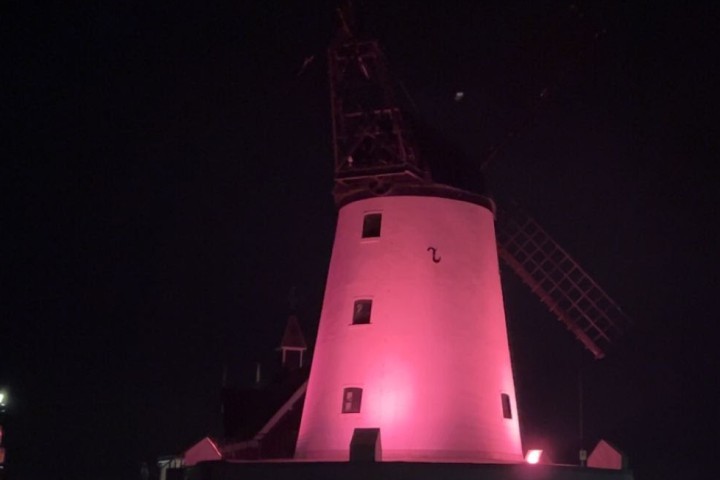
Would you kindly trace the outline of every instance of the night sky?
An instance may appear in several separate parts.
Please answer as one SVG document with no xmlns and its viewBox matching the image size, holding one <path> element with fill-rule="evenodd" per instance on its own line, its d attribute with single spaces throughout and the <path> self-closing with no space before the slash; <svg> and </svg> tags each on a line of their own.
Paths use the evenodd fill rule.
<svg viewBox="0 0 720 480">
<path fill-rule="evenodd" d="M 5 430 L 8 465 L 15 479 L 138 479 L 140 462 L 180 451 L 209 433 L 219 434 L 219 388 L 224 368 L 231 385 L 250 385 L 257 360 L 270 370 L 289 310 L 288 293 L 296 286 L 299 318 L 311 344 L 317 325 L 337 214 L 331 196 L 333 164 L 325 51 L 334 34 L 333 2 L 146 2 L 122 1 L 46 6 L 27 1 L 4 5 L 0 17 L 1 66 L 2 298 L 0 313 L 0 385 L 8 385 L 12 400 Z M 709 2 L 578 3 L 544 2 L 357 2 L 359 30 L 381 41 L 403 93 L 428 129 L 454 153 L 429 159 L 440 181 L 480 189 L 479 165 L 500 145 L 486 171 L 487 191 L 501 204 L 515 201 L 531 213 L 594 277 L 636 322 L 606 359 L 596 362 L 507 269 L 502 273 L 524 441 L 545 444 L 557 461 L 573 461 L 578 444 L 578 374 L 582 371 L 585 445 L 605 437 L 627 452 L 638 480 L 700 478 L 712 461 L 717 433 L 715 352 L 718 224 L 715 164 L 718 157 L 715 80 L 718 9 Z"/>
</svg>

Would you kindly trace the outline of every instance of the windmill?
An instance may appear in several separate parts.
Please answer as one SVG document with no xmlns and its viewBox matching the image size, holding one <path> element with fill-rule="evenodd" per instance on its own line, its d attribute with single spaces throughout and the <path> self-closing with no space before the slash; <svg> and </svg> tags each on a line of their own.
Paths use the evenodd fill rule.
<svg viewBox="0 0 720 480">
<path fill-rule="evenodd" d="M 386 61 L 377 41 L 360 39 L 353 35 L 347 11 L 340 10 L 341 30 L 328 52 L 333 134 L 335 185 L 333 193 L 339 216 L 315 351 L 296 450 L 296 458 L 315 460 L 347 460 L 348 446 L 355 435 L 373 435 L 384 460 L 447 462 L 516 462 L 522 460 L 519 424 L 497 258 L 501 258 L 598 360 L 628 325 L 630 320 L 590 276 L 531 217 L 511 210 L 498 213 L 495 203 L 486 196 L 434 182 L 394 92 Z"/>
</svg>

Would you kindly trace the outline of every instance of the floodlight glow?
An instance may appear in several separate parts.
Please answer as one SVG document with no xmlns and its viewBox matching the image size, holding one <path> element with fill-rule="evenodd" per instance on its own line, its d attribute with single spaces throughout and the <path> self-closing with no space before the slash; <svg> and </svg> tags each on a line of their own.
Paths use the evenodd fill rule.
<svg viewBox="0 0 720 480">
<path fill-rule="evenodd" d="M 539 461 L 542 454 L 542 450 L 529 450 L 526 455 L 526 462 L 529 464 L 537 464 Z"/>
<path fill-rule="evenodd" d="M 0 392 L 0 406 L 4 406 L 6 401 L 6 396 L 5 392 L 1 391 Z"/>
<path fill-rule="evenodd" d="M 316 461 L 347 461 L 348 450 L 355 428 L 380 428 L 383 461 L 461 462 L 482 463 L 522 463 L 523 457 L 498 266 L 493 211 L 482 204 L 433 196 L 409 195 L 387 195 L 352 201 L 340 209 L 312 366 L 295 453 L 297 459 Z M 359 411 L 343 413 L 343 392 L 347 388 L 363 389 Z M 354 303 L 361 299 L 373 300 L 369 323 L 353 324 Z M 361 237 L 367 215 L 382 215 L 382 227 L 378 237 Z"/>
</svg>

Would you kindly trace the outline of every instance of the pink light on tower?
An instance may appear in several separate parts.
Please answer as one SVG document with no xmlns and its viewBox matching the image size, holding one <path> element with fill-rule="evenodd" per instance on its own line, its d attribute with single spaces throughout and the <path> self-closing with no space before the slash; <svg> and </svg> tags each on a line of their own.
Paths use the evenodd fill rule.
<svg viewBox="0 0 720 480">
<path fill-rule="evenodd" d="M 329 52 L 329 64 L 335 159 L 335 197 L 339 214 L 315 349 L 295 453 L 297 459 L 348 461 L 350 444 L 355 429 L 379 429 L 382 461 L 475 462 L 523 462 L 520 433 L 500 281 L 492 204 L 486 197 L 434 183 L 411 138 L 411 132 L 394 97 L 384 57 L 376 42 L 356 40 L 351 31 L 351 17 L 341 10 L 341 30 Z"/>
<path fill-rule="evenodd" d="M 347 460 L 349 443 L 355 428 L 381 428 L 383 460 L 498 462 L 522 462 L 522 456 L 516 403 L 500 283 L 492 213 L 481 197 L 473 197 L 477 202 L 432 196 L 442 191 L 441 186 L 428 187 L 426 195 L 374 197 L 353 202 L 341 207 L 327 282 L 316 347 L 295 457 L 318 460 Z M 349 388 L 363 389 L 358 412 L 343 413 L 344 392 Z M 379 236 L 363 238 L 363 225 L 369 215 L 380 215 Z M 369 309 L 369 320 L 354 324 L 360 303 Z"/>
</svg>

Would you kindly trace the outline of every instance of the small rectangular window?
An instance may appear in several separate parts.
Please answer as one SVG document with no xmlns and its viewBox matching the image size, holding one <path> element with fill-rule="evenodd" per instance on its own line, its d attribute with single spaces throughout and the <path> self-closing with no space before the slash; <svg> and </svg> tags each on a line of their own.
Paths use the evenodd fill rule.
<svg viewBox="0 0 720 480">
<path fill-rule="evenodd" d="M 511 419 L 512 417 L 512 413 L 510 399 L 509 395 L 502 393 L 501 396 L 503 415 L 503 417 L 507 419 Z"/>
<path fill-rule="evenodd" d="M 364 216 L 363 225 L 362 238 L 371 238 L 380 236 L 382 215 L 378 213 L 374 213 L 372 214 L 367 214 Z"/>
<path fill-rule="evenodd" d="M 363 299 L 361 300 L 356 300 L 354 305 L 352 324 L 369 324 L 370 322 L 372 306 L 372 300 L 368 299 Z"/>
<path fill-rule="evenodd" d="M 343 393 L 342 408 L 342 413 L 360 413 L 362 394 L 362 389 L 355 387 L 349 387 L 344 389 Z"/>
</svg>

